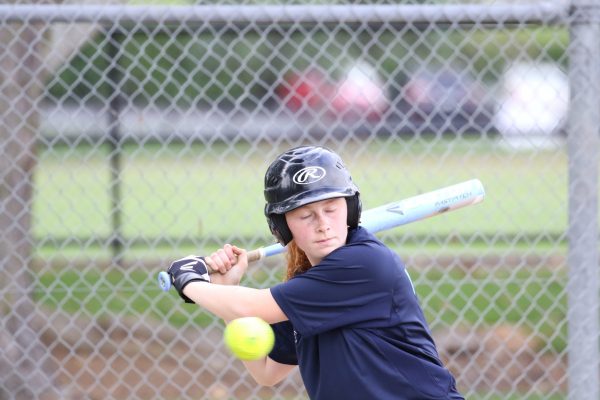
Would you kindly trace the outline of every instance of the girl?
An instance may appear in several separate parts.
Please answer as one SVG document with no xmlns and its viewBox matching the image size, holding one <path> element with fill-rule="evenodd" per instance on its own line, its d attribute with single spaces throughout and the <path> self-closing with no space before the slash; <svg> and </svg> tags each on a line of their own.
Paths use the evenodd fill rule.
<svg viewBox="0 0 600 400">
<path fill-rule="evenodd" d="M 168 270 L 174 285 L 184 300 L 198 304 L 226 321 L 245 316 L 257 316 L 272 324 L 276 337 L 275 346 L 269 355 L 261 360 L 243 362 L 257 383 L 271 386 L 284 379 L 297 365 L 310 398 L 322 400 L 343 399 L 420 399 L 463 399 L 456 388 L 454 378 L 441 362 L 408 274 L 399 257 L 374 236 L 359 225 L 361 210 L 359 191 L 339 156 L 327 148 L 303 145 L 283 153 L 269 166 L 265 176 L 265 213 L 270 230 L 280 243 L 287 246 L 287 280 L 269 289 L 254 289 L 237 285 L 248 265 L 246 250 L 228 244 L 208 257 L 190 256 L 174 262 Z"/>
</svg>

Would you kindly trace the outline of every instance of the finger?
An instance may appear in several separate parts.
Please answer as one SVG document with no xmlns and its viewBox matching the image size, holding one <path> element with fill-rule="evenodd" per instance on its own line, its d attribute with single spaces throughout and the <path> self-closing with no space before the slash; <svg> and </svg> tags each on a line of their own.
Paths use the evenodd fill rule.
<svg viewBox="0 0 600 400">
<path fill-rule="evenodd" d="M 216 258 L 216 264 L 217 268 L 220 273 L 226 273 L 230 269 L 231 269 L 237 258 L 235 257 L 230 249 L 223 248 L 215 252 L 213 258 Z"/>
<path fill-rule="evenodd" d="M 246 250 L 238 247 L 234 245 L 232 245 L 231 248 L 232 252 L 237 256 L 238 256 L 246 252 Z"/>
<path fill-rule="evenodd" d="M 224 263 L 223 259 L 219 253 L 219 251 L 216 251 L 211 254 L 210 259 L 211 257 L 211 269 L 215 272 L 220 272 L 225 269 Z"/>
<path fill-rule="evenodd" d="M 234 250 L 234 246 L 233 246 L 230 244 L 225 244 L 223 248 L 223 249 L 227 255 L 231 264 L 233 265 L 234 264 L 237 262 L 237 255 Z"/>
<path fill-rule="evenodd" d="M 205 262 L 209 268 L 211 272 L 217 272 L 217 268 L 215 263 L 211 256 L 205 256 Z"/>
<path fill-rule="evenodd" d="M 244 249 L 240 248 L 236 246 L 232 246 L 232 251 L 236 256 L 238 259 L 239 260 L 241 258 L 247 261 L 247 251 Z"/>
<path fill-rule="evenodd" d="M 215 252 L 210 255 L 210 256 L 205 258 L 205 261 L 213 272 L 219 272 L 226 271 L 226 267 L 224 263 L 227 258 L 228 257 L 224 257 L 217 251 Z"/>
</svg>

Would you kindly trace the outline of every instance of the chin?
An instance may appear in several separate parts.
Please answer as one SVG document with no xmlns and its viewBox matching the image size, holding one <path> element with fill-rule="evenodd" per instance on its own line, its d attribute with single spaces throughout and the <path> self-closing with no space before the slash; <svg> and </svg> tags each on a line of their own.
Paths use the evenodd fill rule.
<svg viewBox="0 0 600 400">
<path fill-rule="evenodd" d="M 342 246 L 340 245 L 331 245 L 324 247 L 315 252 L 315 254 L 319 256 L 321 258 L 323 258 L 330 254 L 332 252 Z"/>
</svg>

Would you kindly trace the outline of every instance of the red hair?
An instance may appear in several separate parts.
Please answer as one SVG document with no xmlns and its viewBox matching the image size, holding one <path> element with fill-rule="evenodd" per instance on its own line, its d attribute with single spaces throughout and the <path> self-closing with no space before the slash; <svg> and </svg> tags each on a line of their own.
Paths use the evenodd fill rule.
<svg viewBox="0 0 600 400">
<path fill-rule="evenodd" d="M 286 281 L 296 276 L 305 272 L 312 267 L 312 266 L 306 255 L 304 251 L 299 248 L 293 239 L 287 244 L 287 252 L 286 256 L 287 262 L 287 266 Z"/>
</svg>

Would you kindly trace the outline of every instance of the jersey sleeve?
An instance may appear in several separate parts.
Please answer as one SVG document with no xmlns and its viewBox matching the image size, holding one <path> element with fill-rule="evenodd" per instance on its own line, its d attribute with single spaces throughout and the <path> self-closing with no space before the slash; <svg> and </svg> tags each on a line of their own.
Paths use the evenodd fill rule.
<svg viewBox="0 0 600 400">
<path fill-rule="evenodd" d="M 288 321 L 284 321 L 276 324 L 271 324 L 275 337 L 274 347 L 269 354 L 269 358 L 281 364 L 296 365 L 298 364 L 294 336 L 294 332 L 292 324 Z"/>
<path fill-rule="evenodd" d="M 272 288 L 271 293 L 278 304 L 296 329 L 303 335 L 312 335 L 345 326 L 369 328 L 386 325 L 392 313 L 393 304 L 392 297 L 397 279 L 406 278 L 399 258 L 382 244 L 373 242 L 362 242 L 337 249 L 325 258 L 322 263 L 310 269 L 306 272 Z"/>
</svg>

